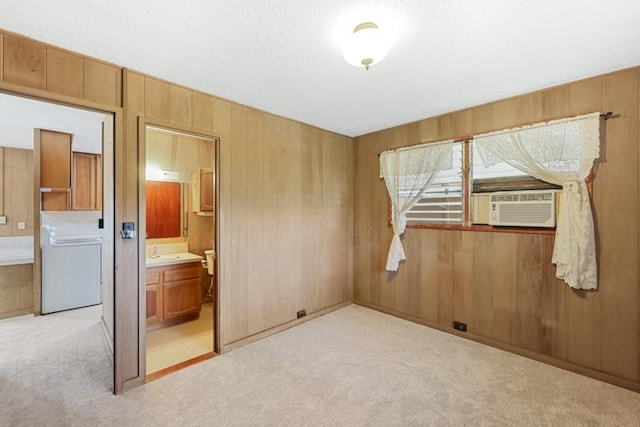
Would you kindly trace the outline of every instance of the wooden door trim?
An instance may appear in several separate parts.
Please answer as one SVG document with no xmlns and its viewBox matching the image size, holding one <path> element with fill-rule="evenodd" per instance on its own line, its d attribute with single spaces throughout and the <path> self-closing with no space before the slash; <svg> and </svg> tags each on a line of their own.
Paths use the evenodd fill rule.
<svg viewBox="0 0 640 427">
<path fill-rule="evenodd" d="M 146 208 L 145 176 L 146 168 L 146 127 L 152 127 L 180 133 L 197 138 L 211 140 L 213 144 L 214 168 L 214 181 L 215 203 L 214 214 L 215 218 L 214 229 L 214 242 L 216 254 L 214 270 L 216 283 L 215 290 L 215 300 L 213 318 L 214 346 L 213 353 L 219 353 L 220 345 L 220 308 L 219 287 L 217 281 L 220 259 L 219 250 L 220 246 L 219 237 L 219 165 L 221 136 L 201 131 L 173 123 L 137 115 L 138 155 L 138 204 L 139 212 L 145 212 Z M 138 232 L 138 249 L 139 269 L 138 273 L 139 315 L 139 371 L 140 375 L 135 384 L 138 385 L 145 380 L 146 366 L 146 251 L 146 236 Z M 138 230 L 146 230 L 146 219 L 144 215 L 139 215 Z"/>
<path fill-rule="evenodd" d="M 0 93 L 61 105 L 104 113 L 113 115 L 114 136 L 113 134 L 114 164 L 116 164 L 117 150 L 124 145 L 123 119 L 124 111 L 122 107 L 92 102 L 68 96 L 56 94 L 45 90 L 35 89 L 0 81 Z M 35 190 L 36 182 L 40 183 L 40 159 L 35 153 L 39 151 L 39 141 L 37 138 L 34 142 L 34 198 L 34 252 L 33 275 L 34 305 L 34 315 L 41 315 L 41 266 L 40 245 L 41 241 L 40 200 L 40 192 Z M 117 309 L 114 308 L 114 351 L 113 390 L 115 394 L 123 391 L 123 382 L 119 380 L 117 367 L 119 363 L 118 350 L 122 341 L 122 334 L 117 333 Z M 112 196 L 114 200 L 114 222 L 121 218 L 124 204 L 121 186 L 116 185 Z M 118 288 L 124 285 L 116 280 L 115 270 L 118 262 L 117 255 L 114 259 L 114 307 L 119 307 L 118 294 Z M 118 242 L 114 237 L 115 254 L 118 254 Z M 121 302 L 126 305 L 126 300 Z M 117 176 L 113 178 L 118 181 Z"/>
</svg>

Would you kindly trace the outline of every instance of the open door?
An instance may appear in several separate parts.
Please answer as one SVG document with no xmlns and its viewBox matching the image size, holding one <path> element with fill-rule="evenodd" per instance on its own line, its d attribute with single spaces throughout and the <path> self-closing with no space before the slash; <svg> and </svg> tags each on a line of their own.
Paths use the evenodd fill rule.
<svg viewBox="0 0 640 427">
<path fill-rule="evenodd" d="M 102 302 L 103 308 L 102 321 L 112 355 L 114 354 L 114 317 L 115 313 L 114 286 L 115 255 L 114 251 L 115 227 L 114 196 L 114 123 L 113 116 L 109 116 L 104 122 L 102 130 L 103 136 L 103 150 L 101 170 L 102 174 L 102 214 L 103 240 L 102 273 Z"/>
</svg>

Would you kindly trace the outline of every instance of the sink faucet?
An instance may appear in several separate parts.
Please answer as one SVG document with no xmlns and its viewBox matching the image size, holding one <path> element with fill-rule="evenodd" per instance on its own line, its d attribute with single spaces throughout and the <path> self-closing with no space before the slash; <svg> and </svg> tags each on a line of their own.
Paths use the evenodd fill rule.
<svg viewBox="0 0 640 427">
<path fill-rule="evenodd" d="M 158 252 L 158 250 L 156 246 L 153 246 L 151 250 L 151 258 L 157 258 L 159 257 Z"/>
</svg>

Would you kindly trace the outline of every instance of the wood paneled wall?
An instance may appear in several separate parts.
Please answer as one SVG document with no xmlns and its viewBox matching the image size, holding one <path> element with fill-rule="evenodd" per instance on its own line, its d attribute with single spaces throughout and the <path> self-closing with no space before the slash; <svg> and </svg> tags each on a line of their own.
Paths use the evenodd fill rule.
<svg viewBox="0 0 640 427">
<path fill-rule="evenodd" d="M 3 34 L 2 63 L 2 81 L 9 84 L 41 90 L 101 104 L 121 106 L 121 69 L 117 66 L 49 46 L 30 39 L 11 34 Z"/>
<path fill-rule="evenodd" d="M 26 314 L 32 313 L 33 309 L 33 289 L 32 264 L 27 264 L 5 265 L 0 265 L 0 319 Z"/>
<path fill-rule="evenodd" d="M 296 319 L 296 311 L 303 309 L 312 313 L 349 300 L 352 296 L 352 282 L 353 172 L 351 139 L 337 135 L 224 100 L 196 92 L 128 70 L 125 77 L 128 140 L 134 137 L 137 117 L 176 128 L 220 137 L 219 160 L 219 201 L 218 280 L 220 303 L 220 350 L 239 341 Z"/>
<path fill-rule="evenodd" d="M 29 236 L 33 235 L 34 218 L 33 197 L 34 188 L 33 183 L 34 179 L 33 172 L 33 150 L 5 147 L 0 147 L 0 187 L 3 191 L 0 195 L 3 199 L 2 208 L 0 214 L 7 217 L 7 224 L 0 224 L 0 237 L 15 236 Z M 18 230 L 18 222 L 25 222 L 25 230 Z"/>
<path fill-rule="evenodd" d="M 638 210 L 640 198 L 639 103 L 640 69 L 634 68 L 528 94 L 408 124 L 355 138 L 355 246 L 354 298 L 357 302 L 454 333 L 452 320 L 468 323 L 468 337 L 629 387 L 640 391 L 640 358 L 639 225 Z M 555 278 L 555 267 L 550 263 L 554 236 L 425 229 L 408 229 L 404 238 L 407 259 L 396 274 L 385 272 L 384 267 L 392 232 L 388 225 L 388 198 L 384 184 L 379 178 L 378 152 L 397 147 L 457 137 L 584 113 L 594 111 L 611 111 L 621 116 L 604 123 L 600 159 L 594 167 L 593 204 L 598 245 L 599 287 L 597 291 L 575 291 Z"/>
</svg>

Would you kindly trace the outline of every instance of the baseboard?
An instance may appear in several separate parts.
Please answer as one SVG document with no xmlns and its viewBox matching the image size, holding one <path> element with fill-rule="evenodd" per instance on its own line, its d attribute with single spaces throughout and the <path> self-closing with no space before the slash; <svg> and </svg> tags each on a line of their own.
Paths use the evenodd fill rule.
<svg viewBox="0 0 640 427">
<path fill-rule="evenodd" d="M 100 321 L 102 332 L 103 330 L 103 336 L 108 347 L 112 357 L 114 356 L 114 349 L 113 338 L 107 326 L 105 321 L 104 316 L 101 315 L 101 321 Z"/>
<path fill-rule="evenodd" d="M 306 316 L 302 318 L 293 320 L 258 333 L 236 341 L 223 345 L 221 349 L 220 353 L 224 353 L 278 333 L 307 321 L 311 320 L 337 310 L 352 304 L 353 300 L 349 300 L 306 315 Z"/>
<path fill-rule="evenodd" d="M 5 312 L 0 314 L 0 320 L 25 315 L 34 314 L 34 311 L 33 307 L 29 307 L 31 308 L 22 309 L 11 311 Z"/>
<path fill-rule="evenodd" d="M 435 322 L 428 321 L 424 319 L 366 302 L 354 299 L 353 303 L 365 307 L 435 329 L 499 349 L 566 370 L 581 375 L 601 381 L 636 392 L 640 392 L 640 383 L 625 379 L 590 368 L 585 367 L 528 350 L 524 349 L 475 334 L 467 332 L 460 332 L 450 327 L 445 327 Z"/>
</svg>

